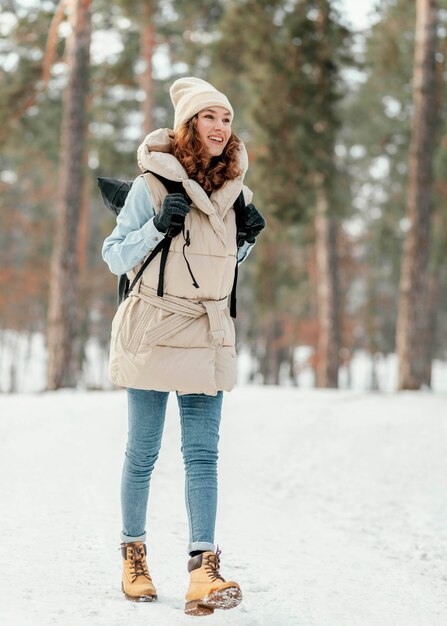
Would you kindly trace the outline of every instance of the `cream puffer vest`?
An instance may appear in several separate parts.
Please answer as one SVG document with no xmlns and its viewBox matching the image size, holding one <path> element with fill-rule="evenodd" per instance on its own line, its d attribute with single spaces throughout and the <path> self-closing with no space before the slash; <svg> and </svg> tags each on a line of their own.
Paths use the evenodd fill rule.
<svg viewBox="0 0 447 626">
<path fill-rule="evenodd" d="M 192 202 L 190 210 L 185 219 L 184 233 L 189 232 L 190 245 L 184 248 L 185 238 L 183 232 L 172 239 L 165 268 L 163 297 L 157 296 L 161 253 L 150 263 L 128 298 L 121 303 L 113 319 L 109 371 L 110 380 L 119 386 L 162 391 L 178 391 L 180 395 L 198 393 L 215 396 L 219 390 L 229 391 L 234 387 L 236 370 L 235 329 L 228 307 L 228 297 L 231 292 L 237 259 L 236 226 L 234 203 L 242 189 L 246 204 L 252 201 L 252 193 L 242 182 L 249 163 L 245 147 L 241 144 L 239 152 L 239 163 L 242 173 L 237 179 L 226 182 L 222 188 L 208 195 L 197 182 L 189 178 L 184 168 L 171 153 L 173 130 L 161 129 L 148 135 L 138 150 L 138 163 L 148 184 L 155 212 L 159 211 L 167 190 L 151 171 L 173 181 L 180 181 Z M 183 249 L 198 286 L 194 285 L 184 257 Z M 127 275 L 132 279 L 145 259 Z"/>
</svg>

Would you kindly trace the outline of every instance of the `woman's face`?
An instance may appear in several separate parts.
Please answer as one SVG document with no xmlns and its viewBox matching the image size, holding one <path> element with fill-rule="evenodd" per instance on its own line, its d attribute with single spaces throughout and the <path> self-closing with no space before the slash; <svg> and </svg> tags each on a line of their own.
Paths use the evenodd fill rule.
<svg viewBox="0 0 447 626">
<path fill-rule="evenodd" d="M 226 108 L 218 106 L 214 106 L 201 110 L 198 114 L 196 129 L 207 155 L 211 158 L 216 157 L 221 155 L 232 133 L 231 126 L 231 116 Z"/>
</svg>

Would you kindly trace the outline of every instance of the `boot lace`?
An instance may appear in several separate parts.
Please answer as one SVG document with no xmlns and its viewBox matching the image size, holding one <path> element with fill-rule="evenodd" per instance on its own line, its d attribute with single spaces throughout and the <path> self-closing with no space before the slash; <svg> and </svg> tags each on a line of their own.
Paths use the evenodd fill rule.
<svg viewBox="0 0 447 626">
<path fill-rule="evenodd" d="M 215 554 L 210 554 L 204 555 L 204 560 L 205 562 L 204 567 L 206 571 L 213 581 L 220 579 L 221 581 L 225 582 L 225 579 L 221 576 L 219 572 L 220 562 L 220 556 L 221 552 L 218 546 Z"/>
<path fill-rule="evenodd" d="M 147 566 L 145 555 L 144 547 L 143 545 L 137 546 L 133 544 L 127 544 L 127 557 L 130 562 L 129 572 L 132 578 L 133 583 L 137 577 L 141 575 L 145 576 L 148 580 L 152 580 L 149 573 Z"/>
</svg>

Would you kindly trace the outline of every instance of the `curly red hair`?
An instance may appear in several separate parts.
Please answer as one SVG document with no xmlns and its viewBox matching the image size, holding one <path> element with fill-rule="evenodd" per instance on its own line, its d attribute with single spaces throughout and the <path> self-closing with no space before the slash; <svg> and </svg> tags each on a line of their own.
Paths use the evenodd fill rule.
<svg viewBox="0 0 447 626">
<path fill-rule="evenodd" d="M 222 187 L 226 181 L 235 179 L 242 173 L 237 155 L 241 141 L 233 132 L 221 155 L 210 159 L 206 156 L 205 149 L 196 130 L 198 115 L 196 114 L 176 131 L 172 144 L 172 153 L 184 167 L 189 177 L 198 182 L 205 191 L 209 193 Z"/>
</svg>

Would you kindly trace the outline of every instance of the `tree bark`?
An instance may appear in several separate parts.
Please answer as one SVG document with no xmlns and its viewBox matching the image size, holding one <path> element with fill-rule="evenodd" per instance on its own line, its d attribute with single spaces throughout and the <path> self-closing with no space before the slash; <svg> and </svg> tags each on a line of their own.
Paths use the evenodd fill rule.
<svg viewBox="0 0 447 626">
<path fill-rule="evenodd" d="M 436 0 L 416 0 L 416 27 L 413 81 L 413 115 L 408 165 L 408 179 L 407 212 L 409 227 L 404 244 L 399 294 L 399 302 L 396 335 L 396 344 L 399 366 L 399 389 L 419 389 L 424 382 L 431 377 L 426 372 L 431 366 L 431 356 L 426 349 L 429 333 L 428 285 L 429 281 L 428 270 L 431 236 L 432 190 L 432 165 L 434 152 L 436 121 L 436 81 L 435 62 L 436 40 L 437 6 Z"/>
<path fill-rule="evenodd" d="M 428 293 L 427 302 L 428 326 L 427 339 L 423 346 L 423 361 L 425 366 L 421 382 L 424 386 L 431 388 L 432 384 L 432 361 L 436 348 L 437 313 L 438 309 L 440 288 L 440 268 L 437 268 L 433 275 L 428 278 Z"/>
<path fill-rule="evenodd" d="M 143 18 L 140 35 L 140 47 L 141 55 L 144 65 L 144 70 L 140 78 L 140 83 L 142 88 L 146 95 L 146 97 L 142 104 L 142 111 L 144 116 L 143 123 L 144 136 L 153 130 L 153 110 L 154 104 L 152 67 L 153 57 L 155 46 L 155 30 L 153 21 L 155 9 L 155 4 L 154 0 L 145 0 L 142 10 Z"/>
<path fill-rule="evenodd" d="M 43 62 L 43 69 L 42 78 L 43 84 L 42 89 L 46 89 L 50 78 L 51 70 L 56 54 L 56 50 L 59 38 L 59 27 L 65 16 L 65 12 L 68 4 L 68 0 L 61 0 L 56 7 L 48 32 L 45 52 Z"/>
<path fill-rule="evenodd" d="M 265 348 L 259 354 L 259 371 L 262 376 L 262 384 L 278 384 L 279 378 L 279 371 L 282 358 L 281 353 L 280 338 L 282 334 L 282 326 L 278 316 L 278 294 L 277 287 L 278 283 L 277 266 L 278 256 L 277 243 L 275 239 L 275 232 L 265 232 L 263 243 L 258 252 L 257 290 L 258 312 L 261 321 L 260 326 Z"/>
<path fill-rule="evenodd" d="M 47 381 L 48 389 L 53 390 L 65 386 L 72 387 L 76 385 L 78 373 L 78 361 L 76 351 L 77 327 L 77 246 L 78 224 L 82 199 L 84 152 L 86 125 L 86 99 L 88 87 L 89 53 L 91 34 L 91 0 L 72 0 L 70 18 L 73 30 L 67 42 L 67 59 L 69 78 L 65 93 L 61 140 L 60 177 L 60 195 L 56 223 L 55 239 L 51 263 L 50 288 L 48 322 L 48 376 Z"/>
<path fill-rule="evenodd" d="M 337 233 L 336 218 L 331 214 L 329 202 L 329 183 L 326 175 L 317 167 L 314 176 L 315 185 L 316 207 L 314 222 L 315 228 L 318 334 L 315 364 L 316 387 L 338 387 L 338 380 L 340 337 L 338 280 Z M 330 109 L 322 106 L 325 100 L 331 97 L 333 88 L 329 69 L 333 52 L 328 44 L 330 4 L 327 0 L 319 0 L 316 24 L 322 41 L 318 48 L 316 72 L 318 86 L 317 95 L 318 106 L 321 110 L 320 116 L 330 115 Z M 334 132 L 327 131 L 329 135 L 324 139 L 325 132 L 315 148 L 320 158 L 332 172 L 333 166 L 331 156 L 335 139 Z M 319 121 L 323 126 L 331 123 L 323 117 Z"/>
<path fill-rule="evenodd" d="M 317 287 L 318 333 L 316 367 L 316 387 L 338 387 L 339 350 L 340 346 L 339 317 L 336 223 L 334 218 L 328 215 L 328 205 L 327 194 L 321 175 L 316 175 L 316 197 L 315 234 Z"/>
<path fill-rule="evenodd" d="M 79 218 L 77 248 L 78 270 L 81 273 L 85 271 L 87 267 L 87 263 L 89 236 L 90 199 L 90 194 L 91 190 L 90 181 L 88 176 L 83 176 L 83 183 Z M 83 161 L 84 165 L 84 171 L 88 172 L 88 150 L 85 148 Z"/>
</svg>

